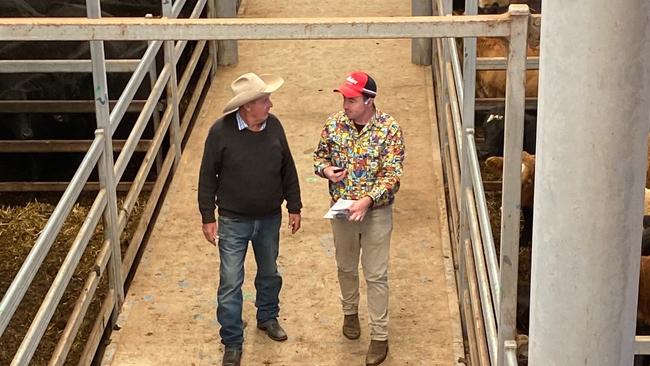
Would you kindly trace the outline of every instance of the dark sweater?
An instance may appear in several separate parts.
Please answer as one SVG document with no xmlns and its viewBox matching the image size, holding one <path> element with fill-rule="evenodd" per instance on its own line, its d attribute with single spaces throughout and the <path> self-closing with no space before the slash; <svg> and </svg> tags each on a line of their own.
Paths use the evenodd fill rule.
<svg viewBox="0 0 650 366">
<path fill-rule="evenodd" d="M 294 163 L 281 122 L 273 115 L 269 115 L 264 130 L 257 132 L 246 129 L 239 131 L 235 111 L 218 119 L 211 128 L 206 140 L 200 171 L 198 190 L 198 201 L 203 223 L 215 222 L 215 195 L 219 216 L 246 218 L 260 218 L 280 214 L 282 202 L 286 199 L 288 212 L 300 214 L 301 204 L 299 181 Z"/>
</svg>

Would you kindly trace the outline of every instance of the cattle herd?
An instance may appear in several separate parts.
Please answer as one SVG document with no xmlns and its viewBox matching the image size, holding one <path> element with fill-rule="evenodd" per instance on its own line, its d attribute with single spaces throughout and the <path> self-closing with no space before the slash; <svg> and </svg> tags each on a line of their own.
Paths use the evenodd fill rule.
<svg viewBox="0 0 650 366">
<path fill-rule="evenodd" d="M 93 140 L 96 121 L 92 107 L 94 98 L 92 74 L 87 72 L 0 73 L 0 103 L 11 108 L 0 110 L 0 140 L 12 140 L 20 142 L 51 140 Z M 42 153 L 25 151 L 21 152 L 3 150 L 0 154 L 0 181 L 68 181 L 83 158 L 83 153 L 75 152 Z M 90 59 L 89 42 L 55 41 L 33 41 L 29 42 L 0 42 L 0 60 L 47 60 Z M 0 17 L 86 17 L 85 0 L 1 0 L 0 5 Z M 162 13 L 161 0 L 101 0 L 102 17 L 118 16 L 143 17 L 148 14 L 159 17 Z M 148 42 L 109 41 L 104 43 L 106 59 L 137 59 L 143 56 Z M 130 77 L 130 73 L 109 72 L 107 76 L 109 99 L 114 101 L 119 98 Z M 113 138 L 124 139 L 128 135 L 137 115 L 128 112 Z M 135 95 L 135 100 L 144 100 L 150 92 L 150 84 L 144 81 Z M 183 67 L 192 48 L 191 42 L 179 61 L 179 67 Z M 187 17 L 193 6 L 186 4 L 181 15 Z M 159 54 L 157 60 L 157 71 L 162 68 L 163 56 Z M 153 132 L 147 128 L 143 138 L 151 138 Z M 56 107 L 50 109 L 43 100 Z"/>
<path fill-rule="evenodd" d="M 525 250 L 534 250 L 532 246 L 533 204 L 534 190 L 537 113 L 536 108 L 532 110 L 527 109 L 524 118 L 524 136 L 521 171 L 521 199 L 522 225 L 520 237 L 520 246 Z M 650 335 L 650 158 L 650 135 L 649 143 L 643 226 L 638 228 L 643 231 L 641 247 L 638 308 L 637 309 L 637 335 Z M 503 169 L 503 157 L 505 112 L 503 107 L 494 107 L 485 113 L 477 114 L 478 127 L 482 129 L 484 134 L 484 141 L 479 147 L 479 160 L 485 160 L 485 167 L 494 173 L 501 174 Z M 501 98 L 505 96 L 505 71 L 483 70 L 477 72 L 476 91 L 476 98 Z M 493 13 L 504 12 L 511 3 L 527 3 L 533 13 L 541 13 L 541 0 L 532 1 L 528 0 L 517 1 L 503 0 L 478 0 L 479 13 Z M 528 333 L 528 318 L 530 287 L 529 279 L 521 280 L 518 286 L 518 327 L 521 333 Z M 507 53 L 507 40 L 496 38 L 477 38 L 477 57 L 505 57 Z M 527 70 L 525 89 L 526 97 L 537 97 L 538 81 L 538 70 Z M 465 0 L 454 0 L 454 13 L 463 13 Z M 634 365 L 650 365 L 650 360 L 645 356 L 636 356 Z M 539 47 L 528 47 L 528 56 L 539 56 Z M 519 337 L 517 342 L 526 345 L 527 341 L 521 342 Z"/>
</svg>

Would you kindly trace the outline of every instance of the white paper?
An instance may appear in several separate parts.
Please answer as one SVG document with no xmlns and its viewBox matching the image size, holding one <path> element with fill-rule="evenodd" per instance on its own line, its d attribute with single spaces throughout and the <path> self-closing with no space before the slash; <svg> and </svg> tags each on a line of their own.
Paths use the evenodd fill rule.
<svg viewBox="0 0 650 366">
<path fill-rule="evenodd" d="M 349 207 L 355 202 L 355 200 L 339 199 L 331 207 L 323 217 L 327 219 L 332 219 L 340 217 L 347 217 Z"/>
</svg>

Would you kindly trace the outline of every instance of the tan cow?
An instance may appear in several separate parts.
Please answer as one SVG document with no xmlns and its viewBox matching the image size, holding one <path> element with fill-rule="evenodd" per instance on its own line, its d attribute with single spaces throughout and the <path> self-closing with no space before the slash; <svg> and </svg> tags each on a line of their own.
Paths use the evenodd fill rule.
<svg viewBox="0 0 650 366">
<path fill-rule="evenodd" d="M 521 176 L 521 207 L 533 208 L 534 188 L 535 160 L 535 156 L 524 151 L 522 153 Z M 489 157 L 486 161 L 486 166 L 496 173 L 502 174 L 503 168 L 503 157 Z"/>
<path fill-rule="evenodd" d="M 532 242 L 533 201 L 534 197 L 535 156 L 524 151 L 522 153 L 521 176 L 521 211 L 523 218 L 523 226 L 520 237 L 520 246 L 529 246 Z M 487 167 L 495 173 L 502 174 L 503 170 L 503 157 L 489 157 L 485 162 Z"/>
<path fill-rule="evenodd" d="M 505 97 L 506 87 L 506 70 L 482 70 L 477 72 L 476 97 L 481 98 L 490 98 Z M 506 57 L 508 52 L 508 42 L 501 38 L 477 38 L 477 57 Z M 527 97 L 536 97 L 538 86 L 538 70 L 528 70 L 526 73 L 526 79 L 525 88 Z M 528 47 L 528 56 L 539 56 L 539 48 Z"/>
</svg>

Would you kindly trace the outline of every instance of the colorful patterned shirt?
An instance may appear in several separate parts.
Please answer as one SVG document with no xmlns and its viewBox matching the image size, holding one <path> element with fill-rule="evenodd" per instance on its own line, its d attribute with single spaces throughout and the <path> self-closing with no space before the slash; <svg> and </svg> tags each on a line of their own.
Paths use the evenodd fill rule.
<svg viewBox="0 0 650 366">
<path fill-rule="evenodd" d="M 336 183 L 329 181 L 329 192 L 334 202 L 340 198 L 357 200 L 369 195 L 373 201 L 373 207 L 382 207 L 393 203 L 395 195 L 399 188 L 405 149 L 401 129 L 396 120 L 388 114 L 376 110 L 375 114 L 359 133 L 352 122 L 343 111 L 337 112 L 328 118 L 322 131 L 320 140 L 317 148 L 313 155 L 315 174 L 324 177 L 323 170 L 329 166 L 341 167 L 347 170 L 346 178 Z"/>
</svg>

